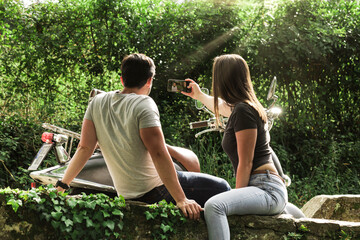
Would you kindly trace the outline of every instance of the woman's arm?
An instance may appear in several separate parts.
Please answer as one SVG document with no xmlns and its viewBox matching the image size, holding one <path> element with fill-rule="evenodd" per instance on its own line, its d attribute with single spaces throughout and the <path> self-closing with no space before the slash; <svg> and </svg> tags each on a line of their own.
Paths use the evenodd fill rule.
<svg viewBox="0 0 360 240">
<path fill-rule="evenodd" d="M 172 157 L 182 164 L 188 171 L 193 172 L 200 172 L 200 165 L 199 160 L 196 154 L 192 151 L 191 150 L 179 147 L 173 146 L 166 144 L 167 148 L 168 151 L 171 156 Z"/>
<path fill-rule="evenodd" d="M 62 179 L 62 182 L 69 185 L 73 179 L 77 176 L 93 153 L 97 142 L 97 138 L 94 123 L 90 120 L 84 118 L 83 122 L 80 140 L 76 152 L 71 160 L 69 165 Z M 58 191 L 65 191 L 61 187 L 57 187 Z"/>
<path fill-rule="evenodd" d="M 236 188 L 239 188 L 248 186 L 249 181 L 252 167 L 257 136 L 257 129 L 247 129 L 236 132 L 235 135 L 236 135 L 237 147 L 239 161 L 237 169 L 236 180 Z"/>
<path fill-rule="evenodd" d="M 202 92 L 198 84 L 194 81 L 190 79 L 186 79 L 186 81 L 190 81 L 191 82 L 188 87 L 188 88 L 192 88 L 192 91 L 189 93 L 183 92 L 181 93 L 201 102 L 211 111 L 214 112 L 214 97 L 206 94 Z M 219 111 L 220 115 L 222 115 L 226 117 L 230 116 L 232 111 L 230 106 L 227 105 L 225 101 L 220 98 L 219 99 Z"/>
</svg>

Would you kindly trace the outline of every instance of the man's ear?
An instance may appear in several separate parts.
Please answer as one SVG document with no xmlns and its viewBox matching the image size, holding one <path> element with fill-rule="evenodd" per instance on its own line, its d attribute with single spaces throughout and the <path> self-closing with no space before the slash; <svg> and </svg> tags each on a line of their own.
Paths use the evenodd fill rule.
<svg viewBox="0 0 360 240">
<path fill-rule="evenodd" d="M 120 76 L 121 84 L 125 87 L 124 85 L 122 76 Z"/>
<path fill-rule="evenodd" d="M 153 78 L 151 76 L 147 81 L 146 85 L 149 87 L 153 86 L 152 85 Z"/>
</svg>

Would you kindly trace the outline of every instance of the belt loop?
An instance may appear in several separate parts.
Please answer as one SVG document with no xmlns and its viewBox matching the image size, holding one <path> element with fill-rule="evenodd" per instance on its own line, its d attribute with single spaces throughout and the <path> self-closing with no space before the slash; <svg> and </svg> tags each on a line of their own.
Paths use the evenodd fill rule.
<svg viewBox="0 0 360 240">
<path fill-rule="evenodd" d="M 270 171 L 268 170 L 266 170 L 267 177 L 270 179 Z"/>
</svg>

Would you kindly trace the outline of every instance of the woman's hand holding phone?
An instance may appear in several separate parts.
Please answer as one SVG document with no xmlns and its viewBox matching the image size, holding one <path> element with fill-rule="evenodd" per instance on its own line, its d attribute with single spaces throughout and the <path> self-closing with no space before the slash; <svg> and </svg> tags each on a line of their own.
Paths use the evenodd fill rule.
<svg viewBox="0 0 360 240">
<path fill-rule="evenodd" d="M 186 93 L 188 92 L 181 91 L 181 93 L 192 98 L 196 100 L 198 100 L 199 96 L 202 94 L 204 94 L 201 90 L 199 86 L 194 80 L 190 79 L 186 79 L 184 80 L 191 83 L 188 86 L 189 89 L 191 89 L 191 92 Z"/>
</svg>

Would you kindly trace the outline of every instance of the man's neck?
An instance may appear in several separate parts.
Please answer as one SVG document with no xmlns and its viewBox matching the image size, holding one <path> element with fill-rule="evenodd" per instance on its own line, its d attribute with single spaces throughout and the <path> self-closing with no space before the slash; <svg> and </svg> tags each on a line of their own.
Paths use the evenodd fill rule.
<svg viewBox="0 0 360 240">
<path fill-rule="evenodd" d="M 140 88 L 127 88 L 125 86 L 121 92 L 123 94 L 130 94 L 132 93 L 140 95 L 147 95 L 147 93 L 146 89 L 142 88 L 138 89 Z"/>
</svg>

